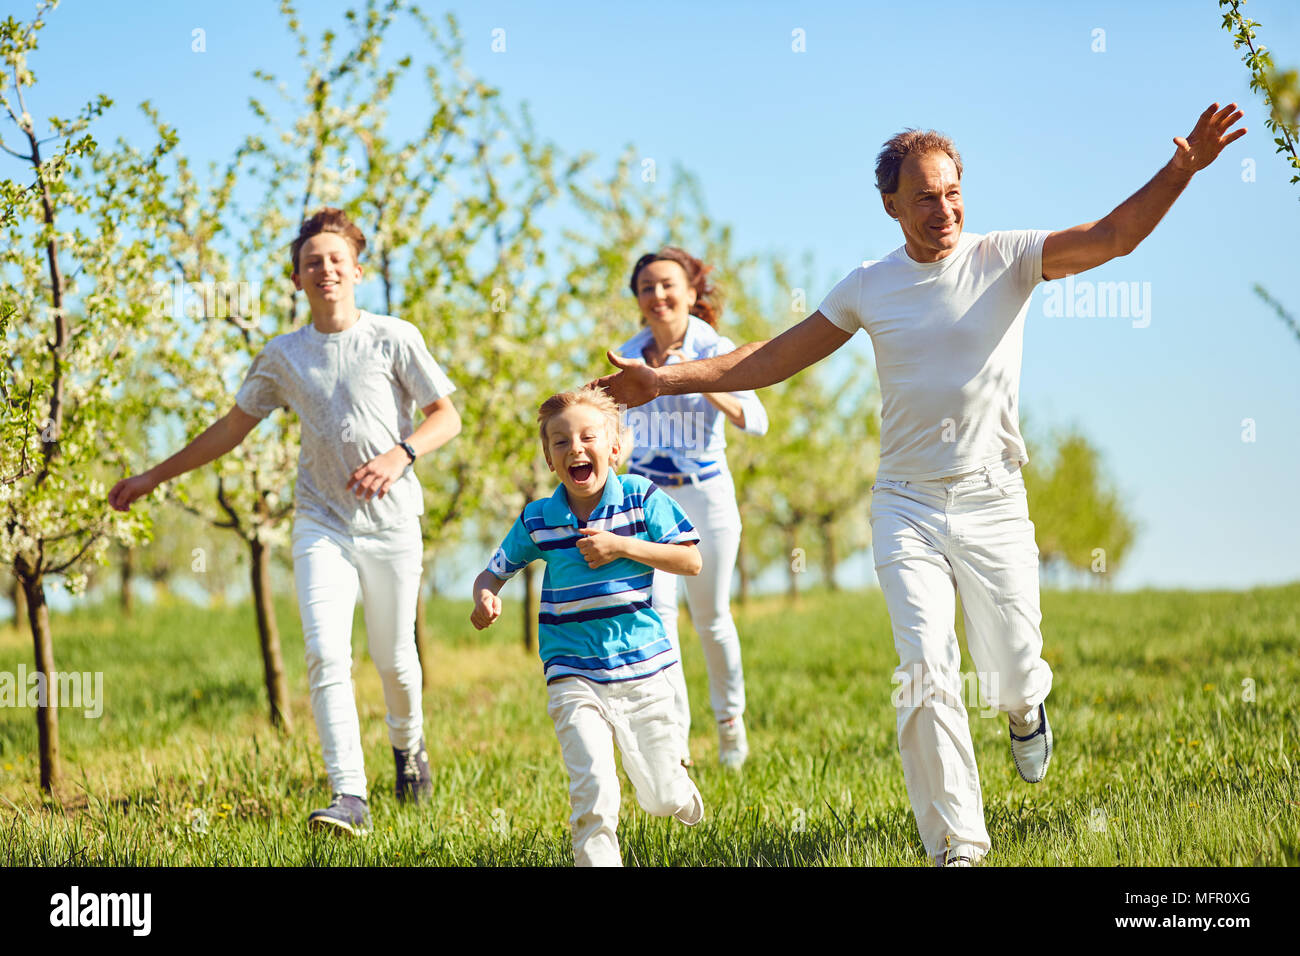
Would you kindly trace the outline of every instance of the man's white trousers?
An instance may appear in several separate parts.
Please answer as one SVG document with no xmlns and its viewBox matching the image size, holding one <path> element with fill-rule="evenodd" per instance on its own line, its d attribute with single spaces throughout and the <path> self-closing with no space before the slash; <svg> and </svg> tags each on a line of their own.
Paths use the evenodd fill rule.
<svg viewBox="0 0 1300 956">
<path fill-rule="evenodd" d="M 871 520 L 875 568 L 891 619 L 899 664 L 894 676 L 898 738 L 906 786 L 925 848 L 931 858 L 964 844 L 978 857 L 989 850 L 979 778 L 963 694 L 959 647 L 954 627 L 956 596 L 961 596 L 969 653 L 977 674 L 980 693 L 988 708 L 1024 716 L 1050 693 L 1053 673 L 1041 656 L 1038 553 L 1019 464 L 1004 462 L 955 478 L 921 481 L 878 480 L 873 489 Z"/>
</svg>

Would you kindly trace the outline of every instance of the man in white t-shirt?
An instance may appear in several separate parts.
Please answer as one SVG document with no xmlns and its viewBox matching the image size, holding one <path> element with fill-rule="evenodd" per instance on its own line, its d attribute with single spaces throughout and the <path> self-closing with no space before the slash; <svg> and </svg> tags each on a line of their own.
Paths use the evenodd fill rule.
<svg viewBox="0 0 1300 956">
<path fill-rule="evenodd" d="M 876 162 L 876 179 L 885 210 L 902 228 L 905 244 L 882 260 L 866 262 L 840 282 L 811 316 L 772 340 L 747 344 L 723 356 L 656 368 L 608 355 L 622 371 L 598 380 L 618 401 L 635 407 L 660 395 L 756 389 L 780 382 L 838 349 L 861 327 L 872 338 L 882 395 L 881 456 L 872 504 L 873 554 L 901 662 L 895 674 L 899 742 L 905 780 L 922 841 L 936 865 L 974 865 L 991 848 L 959 673 L 960 653 L 954 628 L 956 595 L 961 595 L 969 647 L 985 700 L 1007 714 L 1013 759 L 1025 781 L 1042 781 L 1052 754 L 1052 736 L 1043 702 L 1051 689 L 1052 673 L 1041 655 L 1037 552 L 1019 468 L 1028 460 L 1018 426 L 1018 396 L 1024 319 L 1035 284 L 1078 273 L 1129 253 L 1151 232 L 1190 180 L 1247 130 L 1228 131 L 1243 116 L 1234 105 L 1212 104 L 1186 138 L 1175 137 L 1175 155 L 1147 184 L 1102 219 L 1061 231 L 964 232 L 960 155 L 949 139 L 935 132 L 907 131 L 889 139 Z"/>
</svg>

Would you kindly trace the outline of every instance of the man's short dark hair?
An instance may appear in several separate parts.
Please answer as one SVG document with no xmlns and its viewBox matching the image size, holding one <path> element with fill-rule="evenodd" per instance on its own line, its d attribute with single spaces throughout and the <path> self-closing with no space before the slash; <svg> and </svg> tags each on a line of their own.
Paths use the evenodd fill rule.
<svg viewBox="0 0 1300 956">
<path fill-rule="evenodd" d="M 926 131 L 908 129 L 895 135 L 886 142 L 878 156 L 876 164 L 876 185 L 881 194 L 891 194 L 897 191 L 901 167 L 907 156 L 913 153 L 945 152 L 952 160 L 956 167 L 958 178 L 961 178 L 963 167 L 960 155 L 951 139 L 943 134 L 933 130 Z"/>
</svg>

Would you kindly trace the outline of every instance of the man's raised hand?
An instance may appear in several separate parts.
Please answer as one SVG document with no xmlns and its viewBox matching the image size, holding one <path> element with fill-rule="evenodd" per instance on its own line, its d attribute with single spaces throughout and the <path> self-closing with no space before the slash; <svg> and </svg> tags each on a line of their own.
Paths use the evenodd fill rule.
<svg viewBox="0 0 1300 956">
<path fill-rule="evenodd" d="M 1248 130 L 1244 127 L 1224 135 L 1243 115 L 1234 102 L 1220 110 L 1217 103 L 1213 103 L 1200 116 L 1192 132 L 1186 137 L 1175 137 L 1176 151 L 1172 161 L 1176 167 L 1189 173 L 1194 173 L 1210 165 L 1227 145 L 1244 135 Z"/>
<path fill-rule="evenodd" d="M 607 359 L 622 371 L 596 379 L 590 384 L 603 389 L 619 404 L 630 408 L 643 405 L 660 395 L 658 378 L 655 369 L 649 367 L 642 360 L 624 358 L 615 354 L 611 351 L 607 351 Z"/>
</svg>

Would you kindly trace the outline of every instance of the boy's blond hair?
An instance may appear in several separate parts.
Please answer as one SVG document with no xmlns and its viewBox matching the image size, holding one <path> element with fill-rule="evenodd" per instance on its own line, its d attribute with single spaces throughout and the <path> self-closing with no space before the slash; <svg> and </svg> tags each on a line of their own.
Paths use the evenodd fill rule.
<svg viewBox="0 0 1300 956">
<path fill-rule="evenodd" d="M 549 449 L 547 439 L 547 427 L 551 419 L 567 408 L 579 405 L 586 405 L 600 411 L 605 418 L 610 431 L 611 438 L 618 441 L 621 452 L 627 445 L 621 418 L 621 408 L 608 393 L 598 387 L 588 385 L 578 389 L 554 394 L 542 403 L 538 413 L 539 433 L 544 453 L 549 457 Z M 617 467 L 618 461 L 616 456 L 611 462 L 611 467 Z"/>
</svg>

